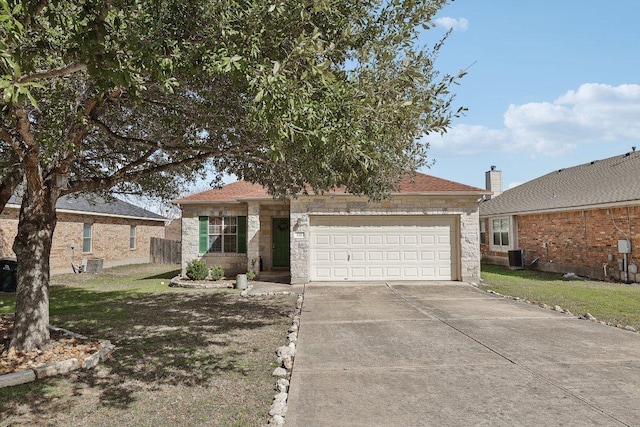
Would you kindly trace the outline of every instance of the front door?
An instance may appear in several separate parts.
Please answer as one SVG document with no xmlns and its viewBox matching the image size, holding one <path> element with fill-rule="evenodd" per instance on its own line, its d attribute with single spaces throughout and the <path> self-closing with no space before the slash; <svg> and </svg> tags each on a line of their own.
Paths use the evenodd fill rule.
<svg viewBox="0 0 640 427">
<path fill-rule="evenodd" d="M 273 267 L 290 267 L 290 223 L 289 218 L 273 218 L 272 222 L 273 262 Z"/>
</svg>

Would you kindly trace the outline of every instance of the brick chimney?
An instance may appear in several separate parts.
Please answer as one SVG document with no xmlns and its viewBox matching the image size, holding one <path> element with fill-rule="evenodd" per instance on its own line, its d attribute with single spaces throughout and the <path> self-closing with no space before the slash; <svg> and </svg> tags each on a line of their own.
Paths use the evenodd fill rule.
<svg viewBox="0 0 640 427">
<path fill-rule="evenodd" d="M 502 193 L 502 171 L 496 170 L 496 166 L 491 166 L 490 170 L 485 173 L 486 190 L 493 192 L 488 198 L 497 197 Z"/>
</svg>

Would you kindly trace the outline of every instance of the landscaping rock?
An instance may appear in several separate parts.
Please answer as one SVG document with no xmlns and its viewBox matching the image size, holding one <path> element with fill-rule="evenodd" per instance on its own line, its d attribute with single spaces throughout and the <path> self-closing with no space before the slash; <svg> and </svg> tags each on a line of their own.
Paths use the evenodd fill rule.
<svg viewBox="0 0 640 427">
<path fill-rule="evenodd" d="M 286 415 L 287 409 L 287 398 L 288 396 L 286 392 L 280 392 L 275 396 L 274 401 L 271 406 L 269 413 L 269 415 L 274 416 L 279 415 L 283 417 Z"/>
<path fill-rule="evenodd" d="M 589 313 L 586 313 L 584 316 L 584 318 L 591 321 L 595 321 L 597 320 L 594 316 Z"/>
<path fill-rule="evenodd" d="M 0 388 L 22 384 L 30 382 L 35 381 L 36 375 L 33 370 L 26 370 L 8 374 L 0 375 Z"/>
<path fill-rule="evenodd" d="M 275 415 L 269 420 L 268 425 L 271 426 L 281 427 L 285 425 L 285 421 L 283 417 L 279 415 Z"/>
<path fill-rule="evenodd" d="M 285 378 L 281 378 L 277 380 L 276 386 L 278 391 L 281 392 L 287 392 L 290 384 L 289 380 L 288 380 Z"/>
<path fill-rule="evenodd" d="M 636 332 L 636 329 L 633 327 L 629 325 L 626 325 L 624 329 L 628 331 Z"/>
<path fill-rule="evenodd" d="M 281 367 L 278 367 L 273 371 L 272 376 L 277 377 L 286 377 L 287 375 L 287 370 Z"/>
<path fill-rule="evenodd" d="M 74 358 L 51 364 L 43 365 L 35 368 L 34 370 L 37 378 L 40 379 L 47 377 L 66 373 L 79 368 L 80 366 L 78 360 Z"/>
</svg>

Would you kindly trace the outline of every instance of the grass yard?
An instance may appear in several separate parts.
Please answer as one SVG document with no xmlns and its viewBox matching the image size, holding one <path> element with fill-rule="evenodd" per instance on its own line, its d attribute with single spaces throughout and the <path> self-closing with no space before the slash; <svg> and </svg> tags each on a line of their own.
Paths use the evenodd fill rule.
<svg viewBox="0 0 640 427">
<path fill-rule="evenodd" d="M 576 315 L 591 314 L 599 320 L 622 326 L 630 325 L 640 332 L 640 285 L 636 284 L 630 285 L 587 280 L 564 280 L 561 274 L 546 273 L 529 270 L 509 270 L 502 266 L 482 265 L 482 283 L 480 287 L 484 289 L 490 289 L 504 295 L 519 297 L 537 303 L 544 303 L 552 307 L 558 305 Z"/>
<path fill-rule="evenodd" d="M 78 425 L 103 426 L 181 426 L 185 425 L 240 426 L 257 426 L 267 424 L 269 407 L 273 399 L 275 380 L 270 374 L 276 366 L 275 349 L 285 343 L 296 299 L 295 295 L 241 298 L 238 291 L 225 289 L 201 290 L 168 287 L 169 279 L 176 275 L 175 266 L 137 265 L 104 270 L 100 275 L 85 274 L 53 276 L 50 291 L 51 323 L 95 339 L 109 339 L 117 348 L 109 361 L 90 371 L 75 371 L 69 375 L 0 390 L 0 426 L 29 425 L 67 426 Z M 15 295 L 0 293 L 0 314 L 14 311 Z"/>
</svg>

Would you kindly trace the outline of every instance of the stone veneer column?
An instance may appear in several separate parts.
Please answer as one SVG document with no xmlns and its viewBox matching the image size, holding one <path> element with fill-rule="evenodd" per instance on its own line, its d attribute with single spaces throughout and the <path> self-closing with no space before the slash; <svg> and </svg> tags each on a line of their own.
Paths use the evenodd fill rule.
<svg viewBox="0 0 640 427">
<path fill-rule="evenodd" d="M 186 276 L 186 267 L 188 263 L 195 259 L 198 259 L 199 255 L 198 240 L 198 217 L 195 213 L 187 211 L 187 209 L 183 208 L 182 229 L 182 260 L 181 264 L 182 276 Z"/>
<path fill-rule="evenodd" d="M 247 270 L 252 269 L 252 259 L 259 260 L 260 252 L 260 207 L 259 202 L 248 202 L 247 227 Z M 258 268 L 258 264 L 256 262 L 256 268 Z M 260 273 L 256 271 L 255 274 Z"/>
<path fill-rule="evenodd" d="M 478 282 L 480 279 L 481 259 L 479 237 L 479 218 L 478 207 L 464 209 L 460 216 L 460 230 L 461 248 L 460 252 L 461 266 L 461 272 L 462 280 L 468 282 Z"/>
</svg>

